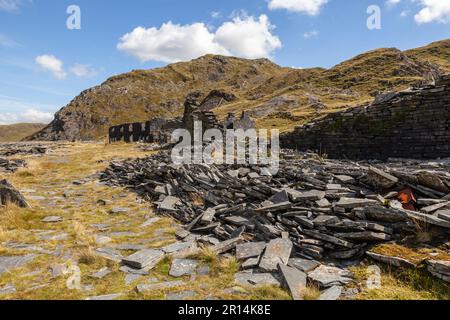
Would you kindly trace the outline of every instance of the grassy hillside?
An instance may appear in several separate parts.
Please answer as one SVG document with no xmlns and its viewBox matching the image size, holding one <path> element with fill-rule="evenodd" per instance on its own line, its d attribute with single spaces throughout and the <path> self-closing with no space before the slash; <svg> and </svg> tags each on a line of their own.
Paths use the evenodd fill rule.
<svg viewBox="0 0 450 320">
<path fill-rule="evenodd" d="M 5 125 L 0 125 L 0 142 L 12 142 L 19 141 L 41 130 L 46 126 L 45 124 L 27 123 L 19 123 L 21 124 Z"/>
<path fill-rule="evenodd" d="M 425 47 L 402 52 L 394 48 L 379 49 L 359 55 L 332 68 L 294 69 L 281 67 L 266 59 L 250 60 L 228 57 L 209 55 L 187 62 L 182 62 L 151 70 L 137 70 L 110 78 L 101 85 L 85 91 L 57 113 L 53 122 L 33 138 L 42 140 L 77 139 L 96 139 L 106 135 L 109 126 L 129 122 L 144 121 L 157 116 L 170 117 L 182 115 L 184 98 L 191 92 L 199 91 L 204 95 L 217 88 L 237 95 L 236 100 L 213 110 L 221 119 L 229 112 L 240 112 L 247 109 L 260 127 L 277 127 L 284 131 L 327 113 L 371 101 L 376 94 L 388 90 L 400 90 L 422 81 L 438 71 L 445 73 L 450 73 L 450 39 L 431 44 Z"/>
</svg>

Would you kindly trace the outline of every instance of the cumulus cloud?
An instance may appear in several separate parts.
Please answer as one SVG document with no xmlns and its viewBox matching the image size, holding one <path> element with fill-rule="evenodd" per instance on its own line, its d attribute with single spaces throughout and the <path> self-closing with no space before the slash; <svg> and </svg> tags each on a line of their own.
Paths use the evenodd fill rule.
<svg viewBox="0 0 450 320">
<path fill-rule="evenodd" d="M 133 31 L 122 36 L 116 48 L 137 58 L 142 62 L 150 61 L 173 62 L 188 60 L 207 54 L 214 54 L 233 55 L 246 58 L 256 58 L 269 57 L 272 52 L 281 47 L 281 42 L 278 37 L 272 34 L 274 28 L 265 14 L 256 19 L 251 16 L 238 16 L 220 26 L 216 31 L 210 31 L 204 23 L 195 23 L 187 25 L 181 25 L 170 22 L 164 23 L 160 28 L 152 27 L 147 29 L 143 27 L 137 27 Z"/>
<path fill-rule="evenodd" d="M 0 125 L 26 122 L 27 123 L 49 123 L 53 118 L 53 114 L 47 110 L 55 110 L 56 108 L 52 106 L 42 104 L 40 105 L 32 103 L 27 102 L 17 98 L 5 96 L 0 95 Z"/>
<path fill-rule="evenodd" d="M 76 64 L 70 68 L 70 72 L 76 76 L 82 78 L 88 78 L 96 76 L 98 73 L 98 71 L 90 66 L 91 65 L 80 64 Z"/>
<path fill-rule="evenodd" d="M 60 79 L 64 79 L 67 77 L 67 73 L 65 71 L 63 67 L 63 62 L 52 55 L 42 55 L 35 58 L 35 61 L 43 70 L 51 72 L 56 78 Z"/>
<path fill-rule="evenodd" d="M 328 0 L 269 0 L 269 9 L 273 10 L 278 9 L 284 9 L 293 12 L 305 13 L 311 16 L 319 15 L 321 9 L 324 5 L 328 3 Z"/>
<path fill-rule="evenodd" d="M 418 0 L 420 4 L 423 8 L 415 15 L 415 21 L 419 24 L 434 22 L 446 23 L 450 22 L 450 0 Z"/>
</svg>

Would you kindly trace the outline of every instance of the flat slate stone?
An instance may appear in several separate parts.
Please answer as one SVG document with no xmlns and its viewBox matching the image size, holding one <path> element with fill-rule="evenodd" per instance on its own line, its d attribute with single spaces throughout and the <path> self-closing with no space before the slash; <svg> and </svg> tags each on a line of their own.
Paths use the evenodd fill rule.
<svg viewBox="0 0 450 320">
<path fill-rule="evenodd" d="M 94 273 L 89 276 L 92 278 L 101 279 L 107 276 L 108 275 L 112 272 L 109 268 L 105 267 Z"/>
<path fill-rule="evenodd" d="M 350 272 L 346 270 L 334 267 L 321 265 L 313 271 L 308 274 L 308 278 L 312 281 L 318 284 L 324 288 L 328 288 L 337 285 L 343 285 L 347 284 L 352 281 L 352 276 Z"/>
<path fill-rule="evenodd" d="M 450 222 L 450 210 L 440 210 L 436 212 L 437 217 L 443 220 L 448 221 Z"/>
<path fill-rule="evenodd" d="M 200 223 L 204 224 L 212 222 L 216 214 L 216 210 L 213 208 L 208 208 L 203 214 L 202 218 L 200 219 Z"/>
<path fill-rule="evenodd" d="M 314 190 L 304 191 L 300 191 L 289 189 L 288 192 L 292 201 L 296 203 L 298 202 L 309 201 L 317 201 L 321 200 L 325 197 L 326 193 L 324 191 Z"/>
<path fill-rule="evenodd" d="M 147 227 L 151 226 L 156 223 L 160 221 L 161 219 L 157 217 L 153 217 L 155 218 L 151 218 L 144 222 L 144 223 L 140 226 L 144 228 Z"/>
<path fill-rule="evenodd" d="M 20 256 L 0 256 L 0 275 L 13 269 L 21 267 L 33 261 L 37 256 L 36 254 L 28 254 L 30 255 Z"/>
<path fill-rule="evenodd" d="M 174 281 L 159 283 L 145 284 L 141 284 L 136 287 L 136 291 L 139 293 L 147 292 L 151 291 L 167 289 L 176 287 L 181 286 L 185 284 L 183 281 L 179 280 L 180 281 Z"/>
<path fill-rule="evenodd" d="M 275 195 L 268 199 L 271 202 L 275 204 L 286 202 L 289 202 L 289 195 L 287 191 L 285 190 L 284 190 L 275 194 Z"/>
<path fill-rule="evenodd" d="M 379 233 L 367 231 L 365 232 L 341 233 L 335 234 L 336 237 L 342 238 L 354 241 L 389 241 L 391 238 L 391 236 L 384 233 Z"/>
<path fill-rule="evenodd" d="M 263 252 L 266 247 L 266 243 L 264 242 L 248 242 L 250 243 L 246 243 L 238 244 L 236 247 L 236 258 L 239 260 L 245 260 L 251 258 L 259 257 Z"/>
<path fill-rule="evenodd" d="M 288 266 L 296 268 L 301 271 L 308 273 L 320 266 L 320 263 L 312 260 L 303 259 L 301 258 L 291 258 L 290 260 L 289 258 Z"/>
<path fill-rule="evenodd" d="M 113 241 L 113 239 L 107 236 L 101 235 L 96 235 L 94 236 L 95 242 L 99 245 L 104 245 L 109 243 Z"/>
<path fill-rule="evenodd" d="M 295 268 L 290 267 L 282 264 L 279 264 L 278 266 L 283 279 L 283 284 L 289 291 L 291 295 L 294 300 L 303 300 L 303 296 L 304 296 L 307 283 L 307 274 Z"/>
<path fill-rule="evenodd" d="M 375 200 L 366 199 L 350 198 L 340 198 L 339 202 L 336 203 L 336 206 L 341 207 L 347 209 L 352 209 L 360 207 L 364 207 L 370 205 L 375 205 L 379 203 Z"/>
<path fill-rule="evenodd" d="M 177 211 L 177 205 L 181 202 L 179 198 L 171 196 L 167 196 L 160 204 L 158 208 L 161 211 L 167 211 L 172 212 Z"/>
<path fill-rule="evenodd" d="M 85 300 L 94 301 L 110 301 L 115 300 L 121 297 L 123 295 L 121 294 L 108 294 L 110 295 L 105 295 L 90 297 L 89 297 Z"/>
<path fill-rule="evenodd" d="M 180 301 L 184 300 L 188 298 L 192 298 L 198 295 L 199 294 L 193 291 L 181 291 L 183 292 L 171 293 L 167 294 L 166 299 L 166 300 L 173 301 Z"/>
<path fill-rule="evenodd" d="M 42 222 L 47 223 L 55 223 L 62 222 L 64 219 L 62 217 L 58 216 L 49 216 L 44 218 L 43 217 Z"/>
<path fill-rule="evenodd" d="M 198 261 L 194 260 L 184 259 L 175 259 L 172 264 L 171 268 L 169 272 L 169 275 L 173 277 L 180 277 L 194 274 L 196 269 L 198 265 Z"/>
<path fill-rule="evenodd" d="M 264 254 L 261 260 L 259 267 L 263 270 L 271 272 L 274 272 L 278 270 L 278 264 L 287 265 L 293 248 L 293 245 L 291 241 L 287 239 L 283 239 L 277 238 L 279 239 L 272 240 L 267 246 Z"/>
<path fill-rule="evenodd" d="M 97 255 L 102 257 L 108 260 L 119 263 L 120 262 L 121 262 L 123 257 L 122 256 L 119 252 L 113 249 L 107 248 L 99 248 L 95 250 L 95 252 Z"/>
<path fill-rule="evenodd" d="M 246 286 L 250 285 L 257 286 L 266 285 L 270 285 L 281 286 L 280 281 L 271 273 L 256 273 L 244 271 L 245 272 L 240 272 L 235 275 L 235 280 L 238 284 Z"/>
<path fill-rule="evenodd" d="M 439 209 L 445 208 L 450 206 L 450 202 L 445 202 L 436 204 L 426 207 L 422 208 L 420 211 L 426 214 L 431 214 L 436 211 L 441 210 Z"/>
<path fill-rule="evenodd" d="M 144 277 L 142 276 L 144 275 L 134 274 L 127 274 L 124 280 L 126 285 L 129 285 L 138 280 Z"/>
<path fill-rule="evenodd" d="M 397 267 L 410 268 L 416 268 L 415 264 L 407 260 L 402 258 L 384 255 L 379 254 L 371 252 L 366 252 L 366 255 L 370 257 L 376 261 L 384 263 L 393 266 Z"/>
<path fill-rule="evenodd" d="M 172 254 L 180 251 L 187 250 L 193 247 L 195 243 L 193 242 L 195 241 L 190 241 L 186 242 L 178 242 L 167 246 L 162 248 L 161 250 L 165 252 L 167 254 Z"/>
<path fill-rule="evenodd" d="M 152 268 L 164 258 L 164 252 L 160 250 L 148 249 L 144 249 L 133 254 L 127 257 L 122 259 L 122 262 L 126 265 L 130 266 L 137 269 Z"/>
<path fill-rule="evenodd" d="M 121 207 L 116 207 L 112 208 L 110 212 L 113 214 L 117 214 L 126 213 L 130 211 L 130 209 L 129 208 Z"/>
<path fill-rule="evenodd" d="M 337 300 L 341 297 L 343 289 L 341 286 L 334 286 L 322 292 L 319 298 L 319 300 L 324 301 L 333 301 Z"/>
</svg>

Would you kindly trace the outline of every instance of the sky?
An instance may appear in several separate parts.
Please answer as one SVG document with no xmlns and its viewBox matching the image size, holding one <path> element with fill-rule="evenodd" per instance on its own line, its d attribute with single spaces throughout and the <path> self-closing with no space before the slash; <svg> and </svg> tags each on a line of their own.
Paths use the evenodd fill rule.
<svg viewBox="0 0 450 320">
<path fill-rule="evenodd" d="M 23 122 L 51 122 L 54 113 L 67 104 L 82 91 L 103 82 L 111 76 L 137 69 L 148 69 L 163 66 L 173 62 L 189 60 L 210 53 L 236 56 L 246 58 L 268 58 L 282 66 L 301 68 L 318 67 L 328 68 L 365 51 L 383 47 L 396 47 L 402 50 L 422 46 L 435 41 L 450 38 L 450 0 L 158 0 L 0 0 L 0 124 Z"/>
</svg>

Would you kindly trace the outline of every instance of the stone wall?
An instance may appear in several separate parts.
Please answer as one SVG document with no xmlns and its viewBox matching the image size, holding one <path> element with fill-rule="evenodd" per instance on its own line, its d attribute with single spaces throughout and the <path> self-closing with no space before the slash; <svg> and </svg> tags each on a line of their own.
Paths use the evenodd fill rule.
<svg viewBox="0 0 450 320">
<path fill-rule="evenodd" d="M 297 128 L 292 133 L 288 133 L 281 136 L 281 147 L 305 151 L 309 150 L 324 154 L 331 158 L 370 159 L 384 159 L 392 157 L 404 158 L 427 159 L 450 157 L 450 74 L 437 79 L 436 84 L 417 89 L 410 89 L 402 92 L 385 94 L 376 98 L 374 102 L 368 106 L 353 108 L 342 112 L 331 114 L 319 120 Z"/>
<path fill-rule="evenodd" d="M 129 142 L 127 143 L 133 142 L 166 143 L 170 142 L 172 132 L 177 129 L 183 126 L 182 121 L 176 119 L 172 120 L 168 120 L 161 118 L 156 118 L 152 120 L 142 123 L 129 123 L 111 127 L 109 130 L 109 142 L 111 143 L 120 141 Z"/>
</svg>

